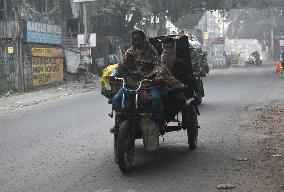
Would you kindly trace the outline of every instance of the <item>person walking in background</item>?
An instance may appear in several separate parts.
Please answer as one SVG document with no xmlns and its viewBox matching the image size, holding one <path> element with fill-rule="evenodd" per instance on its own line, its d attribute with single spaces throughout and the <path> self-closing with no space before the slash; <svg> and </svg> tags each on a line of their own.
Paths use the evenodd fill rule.
<svg viewBox="0 0 284 192">
<path fill-rule="evenodd" d="M 280 59 L 277 64 L 275 70 L 276 73 L 281 74 L 283 73 L 284 61 L 284 47 L 281 47 L 280 55 Z"/>
<path fill-rule="evenodd" d="M 284 65 L 284 47 L 282 47 L 281 50 L 280 57 L 280 61 L 283 69 Z"/>
</svg>

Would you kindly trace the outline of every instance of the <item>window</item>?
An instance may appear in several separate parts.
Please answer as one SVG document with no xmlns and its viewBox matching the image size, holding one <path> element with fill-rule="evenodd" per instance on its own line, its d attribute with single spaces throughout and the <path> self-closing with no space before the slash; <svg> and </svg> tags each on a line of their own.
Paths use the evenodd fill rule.
<svg viewBox="0 0 284 192">
<path fill-rule="evenodd" d="M 29 2 L 32 8 L 33 7 L 37 12 L 42 12 L 42 13 L 46 12 L 44 13 L 51 11 L 54 7 L 54 0 L 29 0 Z"/>
<path fill-rule="evenodd" d="M 5 15 L 6 11 L 6 0 L 0 0 L 0 20 L 4 20 L 6 16 L 6 13 Z"/>
</svg>

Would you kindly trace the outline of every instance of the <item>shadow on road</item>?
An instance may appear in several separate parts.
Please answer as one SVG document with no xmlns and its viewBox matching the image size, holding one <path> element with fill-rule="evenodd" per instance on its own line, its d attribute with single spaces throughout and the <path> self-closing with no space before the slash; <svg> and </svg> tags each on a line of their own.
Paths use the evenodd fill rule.
<svg viewBox="0 0 284 192">
<path fill-rule="evenodd" d="M 159 152 L 155 154 L 156 153 L 149 153 L 145 152 L 143 146 L 138 146 L 136 149 L 136 158 L 135 156 L 136 161 L 132 172 L 136 174 L 142 174 L 146 172 L 154 172 L 165 171 L 165 169 L 167 169 L 172 168 L 178 164 L 183 164 L 182 162 L 189 158 L 189 156 L 195 155 L 194 154 L 194 152 L 190 152 L 186 143 L 182 146 L 181 145 L 177 146 L 161 146 Z"/>
</svg>

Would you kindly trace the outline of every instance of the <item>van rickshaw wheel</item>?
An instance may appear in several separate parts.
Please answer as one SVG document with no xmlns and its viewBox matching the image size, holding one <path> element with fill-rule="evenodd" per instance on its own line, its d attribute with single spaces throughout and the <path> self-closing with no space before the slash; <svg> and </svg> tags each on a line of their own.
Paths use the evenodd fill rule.
<svg viewBox="0 0 284 192">
<path fill-rule="evenodd" d="M 198 134 L 198 127 L 199 129 L 198 123 L 197 114 L 195 106 L 193 102 L 188 106 L 187 111 L 187 119 L 189 123 L 187 127 L 188 142 L 190 151 L 195 150 L 197 146 Z"/>
<path fill-rule="evenodd" d="M 134 142 L 136 142 L 131 139 L 130 127 L 131 123 L 127 120 L 124 120 L 120 125 L 118 134 L 117 143 L 117 157 L 120 170 L 124 173 L 126 173 L 130 171 L 133 166 L 134 148 Z"/>
</svg>

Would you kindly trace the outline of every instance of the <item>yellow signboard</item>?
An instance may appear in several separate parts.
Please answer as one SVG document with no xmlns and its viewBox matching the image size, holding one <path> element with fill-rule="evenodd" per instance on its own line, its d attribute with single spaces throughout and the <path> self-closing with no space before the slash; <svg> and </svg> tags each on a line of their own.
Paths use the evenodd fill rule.
<svg viewBox="0 0 284 192">
<path fill-rule="evenodd" d="M 209 32 L 204 32 L 204 40 L 208 40 L 209 38 Z"/>
<path fill-rule="evenodd" d="M 61 48 L 32 48 L 32 56 L 35 57 L 62 57 L 63 51 Z"/>
<path fill-rule="evenodd" d="M 13 54 L 14 52 L 14 47 L 8 47 L 8 54 Z"/>
<path fill-rule="evenodd" d="M 32 57 L 32 73 L 33 71 L 32 80 L 33 86 L 46 85 L 46 84 L 55 83 L 63 80 L 63 58 L 47 57 Z"/>
</svg>

